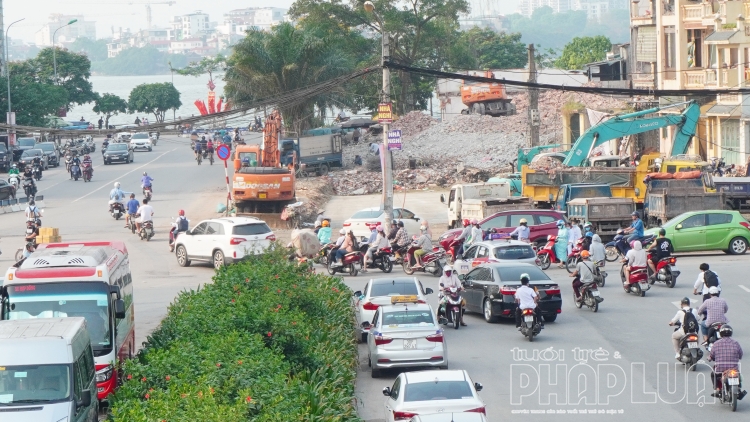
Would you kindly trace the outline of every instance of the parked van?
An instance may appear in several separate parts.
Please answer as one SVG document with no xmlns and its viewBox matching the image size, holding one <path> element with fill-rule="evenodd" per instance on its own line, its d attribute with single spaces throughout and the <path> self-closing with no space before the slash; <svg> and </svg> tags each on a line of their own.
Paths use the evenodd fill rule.
<svg viewBox="0 0 750 422">
<path fill-rule="evenodd" d="M 81 317 L 64 318 L 24 319 L 0 321 L 0 405 L 2 422 L 14 422 L 41 421 L 97 422 L 99 401 L 95 399 L 96 385 L 94 359 L 85 319 Z"/>
</svg>

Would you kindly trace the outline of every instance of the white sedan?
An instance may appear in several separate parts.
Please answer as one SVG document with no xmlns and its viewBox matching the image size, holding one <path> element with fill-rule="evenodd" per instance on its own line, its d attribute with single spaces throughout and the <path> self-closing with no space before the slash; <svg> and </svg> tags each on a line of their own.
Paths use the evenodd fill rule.
<svg viewBox="0 0 750 422">
<path fill-rule="evenodd" d="M 144 132 L 134 133 L 130 140 L 130 146 L 134 151 L 138 149 L 144 149 L 142 150 L 152 151 L 152 145 L 149 134 Z"/>
<path fill-rule="evenodd" d="M 373 207 L 358 211 L 343 223 L 343 228 L 352 230 L 354 235 L 358 238 L 368 239 L 373 228 L 380 224 L 385 226 L 386 218 L 385 212 L 380 207 Z M 403 222 L 409 236 L 420 234 L 421 219 L 411 211 L 403 208 L 394 208 L 392 219 Z"/>
<path fill-rule="evenodd" d="M 421 414 L 448 413 L 462 413 L 466 412 L 486 414 L 485 404 L 477 394 L 482 388 L 481 383 L 473 383 L 468 374 L 465 370 L 427 370 L 429 371 L 405 372 L 400 374 L 396 379 L 392 387 L 386 387 L 383 392 L 387 399 L 384 405 L 385 415 L 385 420 L 389 422 L 408 420 Z"/>
<path fill-rule="evenodd" d="M 495 240 L 478 242 L 466 249 L 460 258 L 456 260 L 453 266 L 458 275 L 465 275 L 477 266 L 490 262 L 503 262 L 526 263 L 534 265 L 539 265 L 538 259 L 534 250 L 530 244 L 524 242 L 513 240 Z"/>
</svg>

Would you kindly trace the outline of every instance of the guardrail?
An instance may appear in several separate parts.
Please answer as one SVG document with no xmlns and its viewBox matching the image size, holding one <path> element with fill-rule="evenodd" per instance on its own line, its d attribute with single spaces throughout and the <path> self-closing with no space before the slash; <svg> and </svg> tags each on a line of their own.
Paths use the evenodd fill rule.
<svg viewBox="0 0 750 422">
<path fill-rule="evenodd" d="M 25 197 L 21 198 L 2 200 L 0 202 L 0 214 L 19 212 L 24 211 L 29 200 Z M 40 209 L 44 207 L 44 195 L 39 195 L 34 198 L 36 207 Z"/>
</svg>

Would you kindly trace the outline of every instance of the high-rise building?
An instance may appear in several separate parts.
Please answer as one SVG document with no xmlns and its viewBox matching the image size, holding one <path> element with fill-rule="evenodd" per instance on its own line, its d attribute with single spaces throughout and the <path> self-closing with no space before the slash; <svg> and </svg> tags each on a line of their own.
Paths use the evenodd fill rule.
<svg viewBox="0 0 750 422">
<path fill-rule="evenodd" d="M 174 16 L 171 23 L 170 40 L 174 40 L 189 39 L 209 31 L 211 27 L 209 22 L 209 18 L 208 14 L 197 11 L 193 13 L 179 16 Z"/>
<path fill-rule="evenodd" d="M 522 0 L 517 11 L 523 16 L 530 17 L 536 9 L 543 7 L 550 7 L 556 13 L 566 12 L 571 9 L 572 0 Z"/>
<path fill-rule="evenodd" d="M 42 47 L 52 46 L 53 42 L 52 38 L 56 30 L 55 42 L 58 46 L 62 43 L 70 43 L 74 41 L 78 38 L 85 38 L 96 39 L 96 26 L 94 21 L 86 21 L 83 15 L 70 15 L 54 14 L 50 16 L 50 21 L 43 26 L 36 34 L 35 40 L 37 46 Z M 74 19 L 78 20 L 74 24 L 66 25 Z"/>
</svg>

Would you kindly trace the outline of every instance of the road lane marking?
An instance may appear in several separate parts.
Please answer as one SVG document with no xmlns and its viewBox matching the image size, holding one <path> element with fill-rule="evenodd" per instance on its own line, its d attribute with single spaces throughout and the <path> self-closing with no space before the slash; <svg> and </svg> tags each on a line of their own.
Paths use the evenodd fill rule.
<svg viewBox="0 0 750 422">
<path fill-rule="evenodd" d="M 123 174 L 119 177 L 108 182 L 96 189 L 83 196 L 72 201 L 72 203 L 78 202 L 79 200 L 83 199 L 104 188 L 108 185 L 110 185 L 127 175 L 139 170 L 153 163 L 161 158 L 165 155 L 171 152 L 176 151 L 177 147 L 173 149 L 165 152 L 160 155 L 153 160 L 146 163 L 128 172 Z"/>
<path fill-rule="evenodd" d="M 743 285 L 738 285 L 738 287 L 739 287 L 745 291 L 749 293 L 750 293 L 750 289 L 746 287 Z"/>
</svg>

